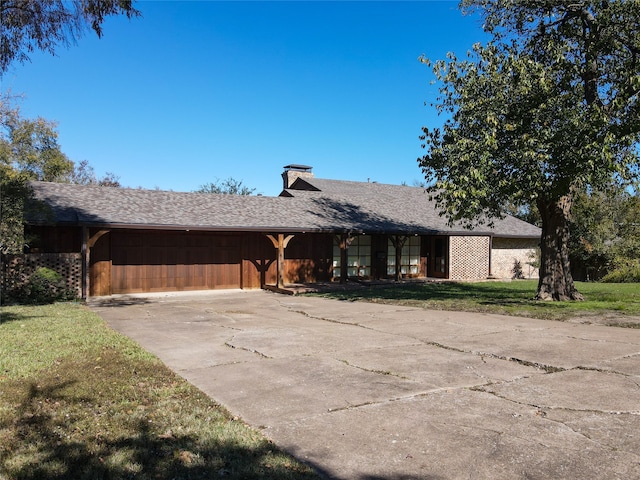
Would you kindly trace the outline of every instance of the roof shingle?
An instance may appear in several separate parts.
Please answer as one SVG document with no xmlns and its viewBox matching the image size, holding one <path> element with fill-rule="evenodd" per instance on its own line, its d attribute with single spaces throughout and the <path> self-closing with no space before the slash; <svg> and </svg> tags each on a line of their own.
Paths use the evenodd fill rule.
<svg viewBox="0 0 640 480">
<path fill-rule="evenodd" d="M 204 193 L 193 193 L 36 182 L 31 183 L 35 199 L 46 205 L 47 214 L 41 209 L 34 210 L 26 219 L 31 223 L 83 225 L 104 227 L 185 229 L 221 231 L 346 232 L 416 234 L 491 234 L 498 236 L 537 238 L 541 233 L 537 227 L 511 217 L 495 221 L 494 227 L 481 226 L 471 231 L 460 227 L 447 225 L 446 218 L 440 216 L 422 188 L 381 184 L 317 179 L 304 179 L 320 191 L 288 189 L 279 197 L 229 195 Z"/>
</svg>

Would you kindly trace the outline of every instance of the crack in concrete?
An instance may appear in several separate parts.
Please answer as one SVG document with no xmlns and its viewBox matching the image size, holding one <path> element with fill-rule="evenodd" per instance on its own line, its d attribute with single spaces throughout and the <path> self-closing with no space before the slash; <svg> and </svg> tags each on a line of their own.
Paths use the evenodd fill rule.
<svg viewBox="0 0 640 480">
<path fill-rule="evenodd" d="M 577 366 L 567 370 L 570 371 L 577 370 L 586 371 L 590 371 L 607 374 L 614 374 L 622 376 L 631 379 L 637 377 L 637 375 L 622 372 L 608 368 L 599 367 Z M 640 388 L 639 384 L 633 380 L 631 381 L 634 383 Z"/>
<path fill-rule="evenodd" d="M 287 307 L 289 311 L 300 314 L 308 318 L 343 325 L 355 326 L 380 333 L 395 335 L 410 338 L 422 344 L 456 352 L 479 356 L 484 361 L 484 357 L 507 361 L 514 362 L 524 366 L 530 367 L 543 371 L 548 374 L 574 370 L 587 370 L 596 371 L 602 373 L 611 373 L 618 374 L 628 377 L 635 377 L 631 375 L 611 369 L 592 367 L 578 366 L 569 369 L 552 365 L 540 363 L 509 356 L 501 355 L 493 353 L 467 350 L 433 341 L 428 341 L 408 335 L 389 332 L 383 332 L 375 328 L 357 323 L 347 322 L 312 315 L 303 310 L 296 310 Z M 383 371 L 371 370 L 353 365 L 349 365 L 372 373 L 391 374 L 399 378 L 406 379 L 406 377 Z M 583 339 L 578 337 L 567 335 L 568 338 L 597 342 L 601 341 L 597 339 Z M 640 355 L 640 352 L 622 357 L 623 358 L 633 358 Z M 640 387 L 640 384 L 633 382 Z M 342 361 L 348 365 L 348 362 Z"/>
<path fill-rule="evenodd" d="M 259 351 L 245 347 L 236 346 L 230 343 L 233 339 L 233 338 L 224 343 L 225 346 L 234 349 L 246 351 L 257 355 L 262 358 L 271 359 L 273 358 Z"/>
<path fill-rule="evenodd" d="M 380 331 L 370 327 L 357 323 L 347 322 L 334 319 L 327 318 L 315 316 L 308 313 L 302 310 L 296 310 L 288 307 L 288 312 L 300 314 L 308 318 L 316 320 L 324 321 L 341 325 L 349 326 L 353 326 L 381 333 Z"/>
<path fill-rule="evenodd" d="M 584 438 L 590 442 L 601 447 L 607 448 L 612 451 L 622 451 L 626 453 L 640 458 L 640 456 L 637 452 L 620 448 L 594 439 L 586 433 L 579 430 L 575 428 L 563 421 L 551 418 L 545 418 L 545 420 L 561 425 L 565 427 L 574 433 Z M 601 413 L 599 412 L 592 412 L 595 413 Z"/>
<path fill-rule="evenodd" d="M 346 406 L 334 408 L 328 408 L 325 413 L 315 414 L 303 418 L 312 418 L 318 416 L 350 410 L 366 407 L 374 407 L 396 402 L 407 401 L 414 399 L 430 396 L 435 394 L 444 393 L 450 394 L 455 391 L 464 390 L 479 391 L 490 394 L 491 392 L 483 391 L 482 387 L 500 384 L 509 382 L 494 382 L 490 381 L 485 383 L 471 386 L 467 385 L 439 387 L 427 390 L 399 396 L 385 398 L 380 400 L 375 400 L 354 404 L 347 402 Z"/>
<path fill-rule="evenodd" d="M 524 366 L 532 367 L 541 370 L 543 370 L 547 373 L 555 373 L 564 371 L 567 369 L 550 365 L 533 362 L 513 357 L 495 354 L 493 353 L 467 350 L 442 344 L 437 342 L 424 341 L 425 344 L 436 347 L 461 353 L 465 353 L 475 355 L 481 357 L 484 362 L 484 358 L 492 358 L 500 360 L 515 362 Z"/>
<path fill-rule="evenodd" d="M 553 411 L 562 411 L 580 413 L 593 413 L 605 415 L 640 415 L 640 410 L 631 410 L 627 411 L 617 410 L 607 410 L 583 409 L 548 405 L 544 406 L 533 403 L 531 403 L 515 400 L 490 389 L 483 388 L 485 387 L 489 387 L 493 384 L 487 384 L 470 388 L 470 390 L 490 394 L 500 399 L 517 405 L 535 408 L 542 412 L 546 410 Z M 506 384 L 511 382 L 502 382 Z"/>
<path fill-rule="evenodd" d="M 385 376 L 390 376 L 405 380 L 410 380 L 409 378 L 393 372 L 374 369 L 369 369 L 358 365 L 352 364 L 347 360 L 343 359 L 337 359 L 342 363 L 348 366 L 365 372 L 377 374 Z"/>
</svg>

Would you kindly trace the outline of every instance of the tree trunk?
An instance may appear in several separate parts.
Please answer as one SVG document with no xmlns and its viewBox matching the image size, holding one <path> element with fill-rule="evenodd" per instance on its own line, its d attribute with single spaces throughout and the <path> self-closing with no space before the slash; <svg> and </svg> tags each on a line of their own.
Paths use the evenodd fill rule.
<svg viewBox="0 0 640 480">
<path fill-rule="evenodd" d="M 570 268 L 568 244 L 569 236 L 569 217 L 572 201 L 571 195 L 566 195 L 557 200 L 538 199 L 537 204 L 542 220 L 541 258 L 537 296 L 537 300 L 553 300 L 558 301 L 583 300 L 582 296 L 575 287 Z"/>
</svg>

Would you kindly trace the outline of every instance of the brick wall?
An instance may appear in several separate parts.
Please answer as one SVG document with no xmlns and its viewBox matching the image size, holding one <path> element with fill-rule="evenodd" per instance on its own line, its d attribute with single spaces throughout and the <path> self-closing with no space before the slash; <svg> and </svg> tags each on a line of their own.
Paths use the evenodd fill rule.
<svg viewBox="0 0 640 480">
<path fill-rule="evenodd" d="M 486 279 L 489 274 L 489 260 L 490 238 L 487 236 L 450 236 L 449 274 L 450 280 L 471 280 Z"/>
<path fill-rule="evenodd" d="M 525 239 L 493 238 L 492 261 L 492 275 L 497 278 L 514 278 L 514 273 L 513 271 L 516 261 L 520 262 L 522 268 L 522 272 L 525 278 L 538 278 L 538 269 L 528 264 L 535 259 L 535 250 L 539 242 L 537 239 Z"/>
</svg>

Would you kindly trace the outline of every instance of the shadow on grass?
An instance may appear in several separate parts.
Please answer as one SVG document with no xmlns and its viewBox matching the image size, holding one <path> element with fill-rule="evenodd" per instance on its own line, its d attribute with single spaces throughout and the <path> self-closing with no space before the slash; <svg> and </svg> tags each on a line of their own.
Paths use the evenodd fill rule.
<svg viewBox="0 0 640 480">
<path fill-rule="evenodd" d="M 17 314 L 13 312 L 6 312 L 2 311 L 4 312 L 0 312 L 0 324 L 5 323 L 13 322 L 14 321 L 23 320 L 25 317 L 22 315 Z"/>
<path fill-rule="evenodd" d="M 73 422 L 74 413 L 57 414 L 71 400 L 65 390 L 75 385 L 75 381 L 52 382 L 45 385 L 34 383 L 22 386 L 23 399 L 17 407 L 15 418 L 0 418 L 0 431 L 13 431 L 13 438 L 4 438 L 12 442 L 0 449 L 0 478 L 21 480 L 122 479 L 209 479 L 213 478 L 295 480 L 333 477 L 317 465 L 310 464 L 304 465 L 280 453 L 272 443 L 263 440 L 250 447 L 237 441 L 212 438 L 204 439 L 194 434 L 181 434 L 171 430 L 159 435 L 153 420 L 133 417 L 127 421 L 127 435 L 114 435 L 96 430 L 84 440 L 73 432 L 84 427 Z M 368 480 L 397 480 L 438 479 L 434 476 L 410 476 L 401 475 L 359 477 Z M 91 404 L 96 398 L 74 397 L 72 404 Z"/>
<path fill-rule="evenodd" d="M 127 423 L 127 435 L 114 436 L 96 430 L 89 441 L 81 441 L 74 431 L 81 427 L 73 422 L 73 414 L 58 415 L 57 410 L 70 400 L 64 390 L 76 383 L 72 381 L 50 383 L 44 386 L 33 383 L 21 387 L 25 395 L 13 419 L 1 419 L 0 429 L 13 432 L 12 443 L 0 449 L 0 478 L 31 480 L 42 479 L 55 480 L 70 479 L 170 479 L 183 478 L 196 479 L 223 478 L 309 479 L 317 477 L 303 466 L 274 457 L 274 446 L 265 440 L 252 449 L 232 441 L 203 440 L 194 435 L 169 432 L 158 434 L 152 420 L 132 417 Z M 75 397 L 73 404 L 88 404 L 96 399 Z"/>
<path fill-rule="evenodd" d="M 322 296 L 344 300 L 372 299 L 393 300 L 430 301 L 437 301 L 472 300 L 478 303 L 496 304 L 532 302 L 536 293 L 534 288 L 527 284 L 514 286 L 510 284 L 480 283 L 466 283 L 440 282 L 436 283 L 414 284 L 410 285 L 402 284 L 394 284 L 382 286 L 375 286 L 354 290 L 339 290 L 324 292 Z"/>
<path fill-rule="evenodd" d="M 35 319 L 40 318 L 44 317 L 41 315 L 24 314 L 19 312 L 12 311 L 8 311 L 4 308 L 0 308 L 0 325 L 6 323 L 20 321 L 26 321 Z"/>
</svg>

